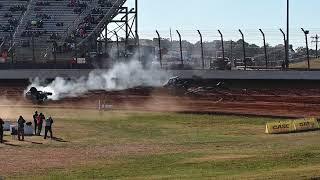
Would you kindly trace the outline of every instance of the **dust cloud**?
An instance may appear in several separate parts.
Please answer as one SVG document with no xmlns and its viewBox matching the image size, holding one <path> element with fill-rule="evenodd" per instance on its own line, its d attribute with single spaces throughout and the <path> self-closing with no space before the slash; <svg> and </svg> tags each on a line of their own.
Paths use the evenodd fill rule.
<svg viewBox="0 0 320 180">
<path fill-rule="evenodd" d="M 54 94 L 49 98 L 52 100 L 59 100 L 68 97 L 77 97 L 82 95 L 90 91 L 99 90 L 111 91 L 118 90 L 123 90 L 140 86 L 151 87 L 159 87 L 163 85 L 170 77 L 166 72 L 161 70 L 158 66 L 152 66 L 152 65 L 148 68 L 144 68 L 140 62 L 136 60 L 131 61 L 126 63 L 118 63 L 114 65 L 112 69 L 106 70 L 94 70 L 86 77 L 82 77 L 77 79 L 69 80 L 59 77 L 58 76 L 55 80 L 48 84 L 44 84 L 42 80 L 38 78 L 31 80 L 31 83 L 26 90 L 26 91 L 35 86 L 38 90 L 47 92 L 51 92 Z"/>
</svg>

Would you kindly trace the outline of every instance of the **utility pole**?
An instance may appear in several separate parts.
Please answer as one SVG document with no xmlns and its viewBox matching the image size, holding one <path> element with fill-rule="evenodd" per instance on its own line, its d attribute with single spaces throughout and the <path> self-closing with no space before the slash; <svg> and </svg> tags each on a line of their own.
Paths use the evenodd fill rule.
<svg viewBox="0 0 320 180">
<path fill-rule="evenodd" d="M 315 39 L 315 40 L 311 42 L 316 43 L 316 58 L 320 57 L 318 55 L 318 47 L 319 37 L 317 33 L 316 36 L 315 36 L 311 38 Z"/>
</svg>

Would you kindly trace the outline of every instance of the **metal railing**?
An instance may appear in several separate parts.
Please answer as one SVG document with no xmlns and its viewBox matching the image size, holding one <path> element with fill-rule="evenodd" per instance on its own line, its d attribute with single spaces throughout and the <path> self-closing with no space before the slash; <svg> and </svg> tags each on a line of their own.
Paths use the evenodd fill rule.
<svg viewBox="0 0 320 180">
<path fill-rule="evenodd" d="M 25 24 L 24 22 L 23 24 L 24 20 L 30 12 L 31 9 L 35 7 L 34 4 L 35 6 L 35 0 L 30 0 L 28 5 L 27 8 L 27 9 L 22 16 L 15 31 L 13 35 L 13 40 L 16 41 L 16 38 L 17 34 L 21 34 L 21 33 L 23 30 L 22 26 L 23 28 Z"/>
<path fill-rule="evenodd" d="M 77 46 L 81 46 L 84 42 L 88 41 L 88 39 L 98 31 L 102 31 L 101 30 L 105 23 L 111 21 L 117 14 L 118 16 L 118 11 L 120 7 L 121 7 L 125 4 L 126 0 L 117 0 L 105 15 L 101 21 L 98 24 L 87 37 L 83 39 L 79 42 Z"/>
</svg>

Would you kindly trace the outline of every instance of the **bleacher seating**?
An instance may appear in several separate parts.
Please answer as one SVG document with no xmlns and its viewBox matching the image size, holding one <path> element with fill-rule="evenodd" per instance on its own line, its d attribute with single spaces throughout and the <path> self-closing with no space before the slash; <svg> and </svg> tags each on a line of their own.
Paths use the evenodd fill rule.
<svg viewBox="0 0 320 180">
<path fill-rule="evenodd" d="M 94 34 L 102 30 L 102 26 L 113 18 L 118 12 L 120 7 L 122 7 L 126 0 L 12 0 L 0 0 L 0 49 L 2 54 L 2 58 L 11 59 L 7 56 L 13 56 L 15 62 L 30 62 L 35 61 L 38 63 L 44 63 L 56 61 L 62 61 L 71 60 L 74 55 L 74 50 L 79 44 L 88 39 Z"/>
</svg>

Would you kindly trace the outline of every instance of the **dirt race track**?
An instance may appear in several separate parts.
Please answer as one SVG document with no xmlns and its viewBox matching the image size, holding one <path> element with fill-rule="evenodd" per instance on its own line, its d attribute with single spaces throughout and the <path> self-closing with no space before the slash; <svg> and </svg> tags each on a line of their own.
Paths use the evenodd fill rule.
<svg viewBox="0 0 320 180">
<path fill-rule="evenodd" d="M 284 117 L 295 117 L 320 116 L 320 88 L 313 87 L 301 88 L 283 87 L 261 88 L 251 87 L 253 88 L 235 88 L 192 86 L 184 89 L 162 88 L 136 88 L 123 91 L 110 92 L 100 91 L 90 92 L 80 97 L 74 98 L 68 98 L 58 101 L 50 101 L 40 106 L 78 108 L 98 108 L 99 100 L 107 105 L 112 105 L 112 109 L 120 110 L 145 111 L 177 112 L 194 113 L 210 113 L 233 114 L 256 115 Z M 0 86 L 1 97 L 0 106 L 36 106 L 23 99 L 23 92 L 27 85 L 15 84 L 13 85 L 4 85 Z"/>
<path fill-rule="evenodd" d="M 224 179 L 259 179 L 263 178 L 276 179 L 305 179 L 319 176 L 319 146 L 319 131 L 292 134 L 270 135 L 265 134 L 265 122 L 280 120 L 277 118 L 265 118 L 259 116 L 293 117 L 291 118 L 314 116 L 320 117 L 320 89 L 316 86 L 307 86 L 301 87 L 285 85 L 278 85 L 272 86 L 268 83 L 264 86 L 242 84 L 214 83 L 190 84 L 186 87 L 148 88 L 144 87 L 112 92 L 100 91 L 93 91 L 76 98 L 67 98 L 57 101 L 49 101 L 41 105 L 35 105 L 23 98 L 23 93 L 29 83 L 16 83 L 10 84 L 0 83 L 0 100 L 1 116 L 12 121 L 21 114 L 28 120 L 36 109 L 37 110 L 55 118 L 54 129 L 55 138 L 51 140 L 38 136 L 26 137 L 26 141 L 22 142 L 16 140 L 7 133 L 5 137 L 5 143 L 0 145 L 1 152 L 0 159 L 8 159 L 0 162 L 0 176 L 16 179 L 80 179 L 158 179 L 164 179 L 183 179 L 187 178 L 193 179 L 226 177 Z M 91 109 L 98 109 L 99 101 L 111 106 L 115 111 L 100 112 Z M 197 113 L 247 115 L 255 115 L 260 117 L 193 115 Z M 29 162 L 27 166 L 20 162 Z"/>
</svg>

